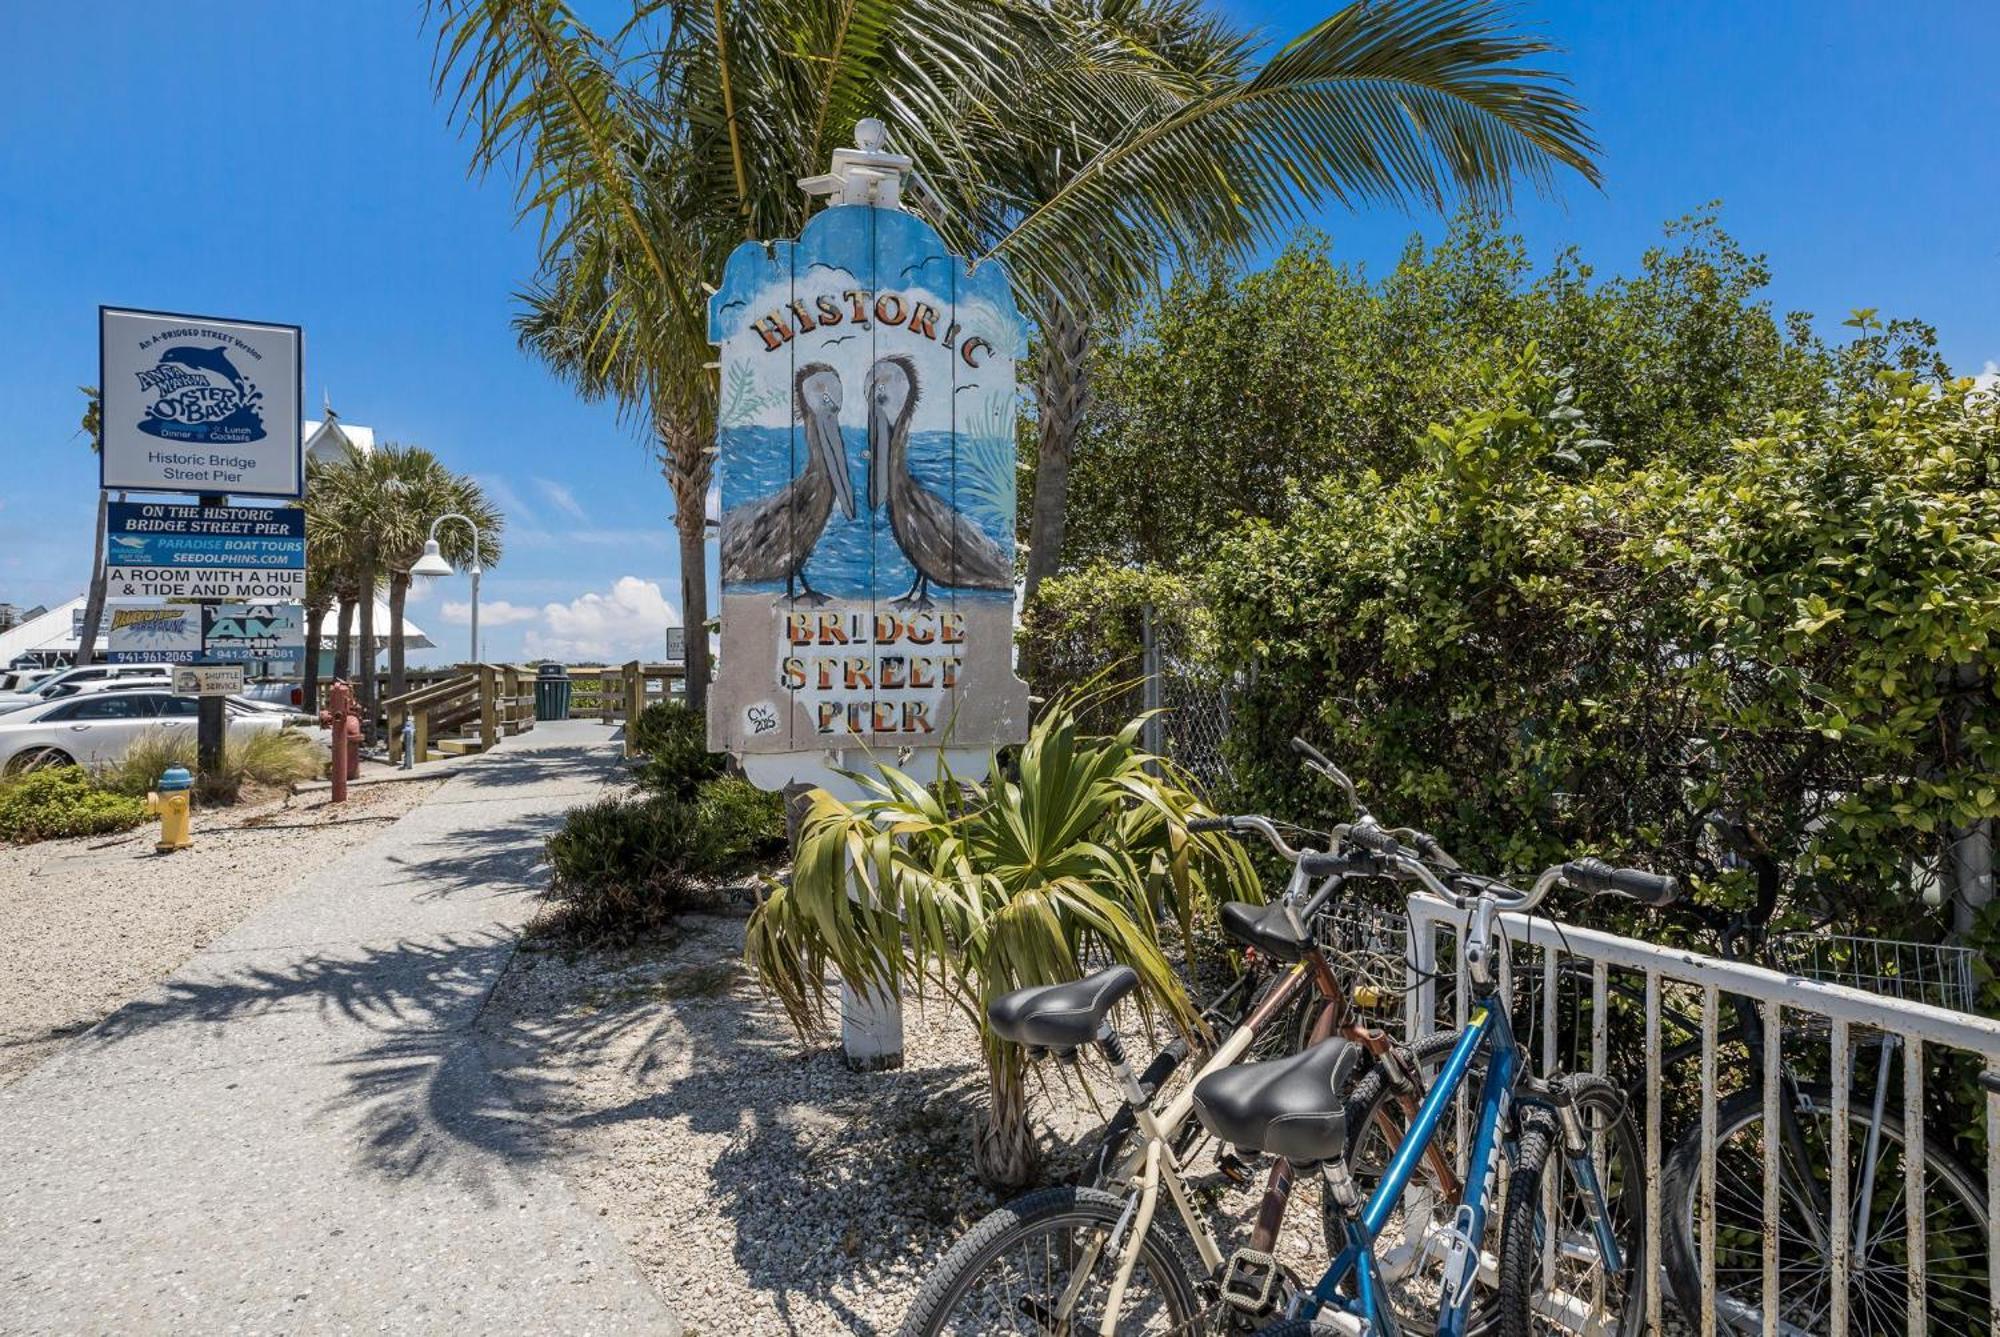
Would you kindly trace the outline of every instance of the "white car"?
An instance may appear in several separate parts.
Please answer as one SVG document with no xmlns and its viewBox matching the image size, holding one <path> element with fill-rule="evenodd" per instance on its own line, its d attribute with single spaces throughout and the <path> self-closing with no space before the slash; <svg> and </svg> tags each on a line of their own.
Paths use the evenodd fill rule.
<svg viewBox="0 0 2000 1337">
<path fill-rule="evenodd" d="M 88 692 L 0 716 L 0 775 L 46 765 L 78 764 L 93 767 L 117 762 L 137 739 L 152 730 L 192 735 L 198 724 L 198 698 L 177 697 L 164 690 L 143 691 L 101 690 Z M 229 732 L 276 730 L 284 728 L 286 714 L 232 699 L 226 701 L 226 719 Z"/>
<path fill-rule="evenodd" d="M 0 671 L 0 695 L 12 695 L 26 692 L 54 675 L 59 670 L 25 667 Z"/>
<path fill-rule="evenodd" d="M 171 679 L 172 665 L 164 663 L 136 663 L 132 664 L 95 664 L 63 670 L 23 691 L 0 693 L 0 712 L 48 701 L 74 694 L 73 688 L 110 681 L 137 679 Z"/>
<path fill-rule="evenodd" d="M 169 677 L 148 675 L 76 681 L 51 686 L 46 694 L 34 693 L 11 699 L 0 699 L 0 720 L 24 709 L 89 693 L 138 690 L 171 691 L 173 683 Z"/>
</svg>

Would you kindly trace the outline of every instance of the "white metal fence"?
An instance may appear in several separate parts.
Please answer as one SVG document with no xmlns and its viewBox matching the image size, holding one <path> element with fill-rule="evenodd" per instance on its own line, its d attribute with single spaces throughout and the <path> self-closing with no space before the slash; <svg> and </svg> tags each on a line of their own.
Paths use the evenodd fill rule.
<svg viewBox="0 0 2000 1337">
<path fill-rule="evenodd" d="M 2000 1022 L 1912 1000 L 1679 950 L 1543 918 L 1505 915 L 1502 987 L 1540 1070 L 1592 1071 L 1616 1079 L 1635 1101 L 1647 1193 L 1645 1302 L 1648 1331 L 1823 1333 L 1832 1337 L 2000 1331 L 2000 1258 L 1990 1223 L 2000 1216 Z M 1465 916 L 1446 903 L 1424 896 L 1411 898 L 1405 1027 L 1413 1038 L 1465 1020 L 1467 993 L 1459 940 Z M 1961 1170 L 1965 1157 L 1928 1144 L 1951 1085 L 1961 1086 L 1983 1073 L 1984 1167 Z M 1683 1230 L 1698 1262 L 1698 1298 L 1677 1308 L 1660 1261 L 1672 1230 Z M 1854 952 L 1840 952 L 1833 978 L 1898 992 L 1899 978 L 1854 970 Z M 1961 962 L 1932 959 L 1909 969 L 1927 987 L 1906 992 L 1933 999 L 1932 976 L 1959 977 Z M 1822 1222 L 1816 1176 L 1780 1173 L 1797 1150 L 1826 1176 Z M 1796 1115 L 1781 1114 L 1782 1071 L 1804 1073 Z M 1758 1037 L 1724 1025 L 1746 999 Z M 1775 1061 L 1752 1064 L 1746 1042 L 1754 1037 Z M 1669 1152 L 1679 1148 L 1681 1172 L 1668 1181 Z"/>
</svg>

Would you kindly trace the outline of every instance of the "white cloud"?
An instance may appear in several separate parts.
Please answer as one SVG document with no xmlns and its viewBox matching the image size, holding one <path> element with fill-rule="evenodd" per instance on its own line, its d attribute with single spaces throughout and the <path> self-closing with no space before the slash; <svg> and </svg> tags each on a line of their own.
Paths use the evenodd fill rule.
<svg viewBox="0 0 2000 1337">
<path fill-rule="evenodd" d="M 537 477 L 533 480 L 544 497 L 561 512 L 578 521 L 586 521 L 588 517 L 584 509 L 567 486 L 552 480 Z"/>
<path fill-rule="evenodd" d="M 479 612 L 482 627 L 491 628 L 534 621 L 542 616 L 542 610 L 529 606 L 516 604 L 503 600 L 482 601 Z M 439 616 L 444 622 L 454 625 L 468 625 L 470 621 L 470 602 L 447 601 L 440 607 Z"/>
<path fill-rule="evenodd" d="M 2000 362 L 1989 358 L 1984 364 L 1982 371 L 1974 376 L 1976 391 L 2000 394 Z"/>
<path fill-rule="evenodd" d="M 548 603 L 540 612 L 545 627 L 525 633 L 524 650 L 528 658 L 617 661 L 633 657 L 651 657 L 664 653 L 664 628 L 679 622 L 679 614 L 668 601 L 658 583 L 626 575 L 618 579 L 608 593 L 589 592 L 567 603 Z"/>
</svg>

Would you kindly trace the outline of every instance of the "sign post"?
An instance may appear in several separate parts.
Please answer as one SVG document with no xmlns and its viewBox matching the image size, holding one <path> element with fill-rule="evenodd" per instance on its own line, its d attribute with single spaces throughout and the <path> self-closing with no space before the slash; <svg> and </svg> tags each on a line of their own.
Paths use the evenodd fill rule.
<svg viewBox="0 0 2000 1337">
<path fill-rule="evenodd" d="M 900 183 L 912 161 L 884 151 L 881 122 L 861 121 L 855 150 L 836 150 L 831 173 L 800 183 L 811 193 L 835 196 L 794 241 L 744 242 L 731 256 L 709 308 L 710 340 L 720 346 L 722 390 L 719 412 L 721 655 L 707 710 L 709 747 L 738 757 L 749 780 L 770 791 L 822 787 L 847 798 L 858 793 L 841 771 L 879 756 L 925 783 L 942 773 L 982 777 L 993 747 L 1026 739 L 1028 688 L 1013 672 L 1016 359 L 1025 353 L 1025 329 L 1004 273 L 992 263 L 968 267 L 924 220 L 900 209 Z M 900 1016 L 892 1001 L 843 996 L 849 1063 L 875 1068 L 900 1064 Z"/>
</svg>

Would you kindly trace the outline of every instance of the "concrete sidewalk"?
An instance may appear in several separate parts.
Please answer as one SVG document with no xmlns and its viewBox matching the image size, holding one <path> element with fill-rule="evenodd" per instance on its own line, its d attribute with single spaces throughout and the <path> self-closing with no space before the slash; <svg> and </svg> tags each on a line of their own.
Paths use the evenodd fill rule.
<svg viewBox="0 0 2000 1337">
<path fill-rule="evenodd" d="M 599 796 L 616 774 L 617 752 L 601 725 L 562 721 L 507 742 L 369 843 L 311 876 L 0 1095 L 0 1333 L 389 1332 L 677 1333 L 679 1327 L 598 1218 L 579 1204 L 494 1079 L 470 1031 L 532 908 L 542 844 L 566 808 Z"/>
</svg>

